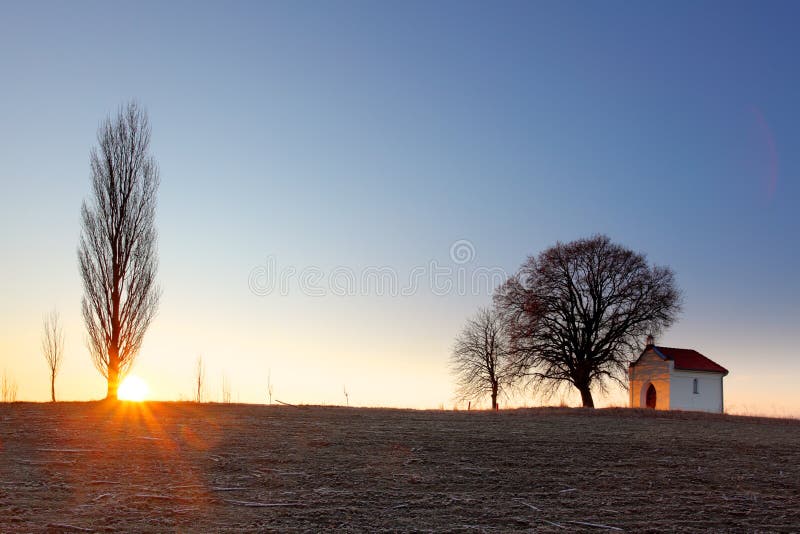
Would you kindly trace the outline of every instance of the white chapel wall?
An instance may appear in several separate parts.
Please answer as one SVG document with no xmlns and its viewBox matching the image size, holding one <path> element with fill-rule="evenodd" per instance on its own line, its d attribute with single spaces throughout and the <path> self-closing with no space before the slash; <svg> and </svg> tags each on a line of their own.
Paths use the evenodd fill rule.
<svg viewBox="0 0 800 534">
<path fill-rule="evenodd" d="M 694 371 L 673 370 L 670 383 L 671 397 L 670 409 L 687 410 L 719 413 L 723 412 L 723 379 L 722 374 Z M 694 393 L 694 379 L 698 380 L 698 392 Z"/>
</svg>

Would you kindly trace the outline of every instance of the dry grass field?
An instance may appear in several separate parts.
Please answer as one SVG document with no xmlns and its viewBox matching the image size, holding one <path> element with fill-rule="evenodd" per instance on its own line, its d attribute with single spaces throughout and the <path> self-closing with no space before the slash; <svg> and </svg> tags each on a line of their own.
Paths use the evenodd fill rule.
<svg viewBox="0 0 800 534">
<path fill-rule="evenodd" d="M 497 413 L 169 403 L 64 403 L 54 404 L 0 404 L 0 532 L 319 531 L 323 530 L 382 531 L 621 531 L 791 531 L 800 528 L 800 421 L 625 410 L 541 409 Z"/>
</svg>

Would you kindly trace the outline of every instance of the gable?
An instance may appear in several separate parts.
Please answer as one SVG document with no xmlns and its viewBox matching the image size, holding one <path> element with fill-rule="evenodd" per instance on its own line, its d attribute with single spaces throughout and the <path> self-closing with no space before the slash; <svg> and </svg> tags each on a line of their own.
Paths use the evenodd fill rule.
<svg viewBox="0 0 800 534">
<path fill-rule="evenodd" d="M 644 351 L 634 363 L 630 365 L 629 371 L 631 378 L 638 377 L 650 377 L 648 378 L 658 377 L 663 380 L 668 380 L 670 372 L 670 362 L 661 355 L 649 348 Z"/>
<path fill-rule="evenodd" d="M 653 346 L 649 346 L 645 348 L 645 349 L 635 361 L 630 364 L 630 368 L 631 367 L 648 363 L 654 363 L 663 362 L 667 360 L 665 356 L 655 351 Z"/>
</svg>

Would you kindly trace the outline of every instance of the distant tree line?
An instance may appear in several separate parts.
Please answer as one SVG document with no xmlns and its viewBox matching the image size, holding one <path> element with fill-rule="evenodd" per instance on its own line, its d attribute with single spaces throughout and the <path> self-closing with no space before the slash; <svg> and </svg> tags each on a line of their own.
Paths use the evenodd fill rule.
<svg viewBox="0 0 800 534">
<path fill-rule="evenodd" d="M 451 369 L 456 378 L 458 399 L 464 401 L 490 397 L 493 410 L 498 408 L 498 398 L 516 388 L 533 392 L 546 398 L 563 389 L 573 388 L 579 392 L 584 407 L 594 407 L 593 391 L 604 390 L 610 382 L 626 387 L 627 366 L 640 353 L 646 335 L 657 335 L 674 323 L 681 309 L 681 298 L 671 268 L 649 265 L 645 256 L 612 242 L 606 235 L 597 236 L 566 243 L 558 243 L 535 256 L 530 256 L 517 272 L 495 291 L 492 308 L 479 310 L 467 323 L 456 339 L 451 358 Z"/>
</svg>

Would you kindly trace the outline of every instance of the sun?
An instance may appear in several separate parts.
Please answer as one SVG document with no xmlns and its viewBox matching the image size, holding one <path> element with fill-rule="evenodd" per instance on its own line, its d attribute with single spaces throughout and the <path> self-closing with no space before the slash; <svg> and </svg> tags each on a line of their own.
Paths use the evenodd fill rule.
<svg viewBox="0 0 800 534">
<path fill-rule="evenodd" d="M 120 400 L 133 401 L 139 402 L 144 401 L 148 393 L 148 387 L 145 381 L 134 375 L 130 375 L 119 385 L 118 392 L 118 397 Z"/>
</svg>

